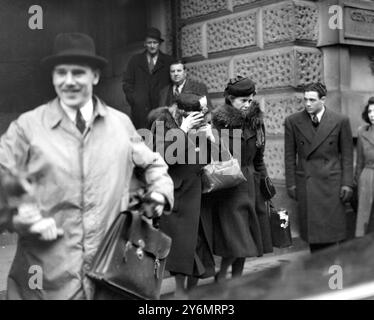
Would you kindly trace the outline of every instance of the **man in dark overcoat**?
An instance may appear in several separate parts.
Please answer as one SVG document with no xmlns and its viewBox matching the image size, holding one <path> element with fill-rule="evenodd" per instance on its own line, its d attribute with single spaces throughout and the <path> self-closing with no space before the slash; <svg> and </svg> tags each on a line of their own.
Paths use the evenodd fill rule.
<svg viewBox="0 0 374 320">
<path fill-rule="evenodd" d="M 349 119 L 345 116 L 335 112 L 325 106 L 326 88 L 322 83 L 314 83 L 305 87 L 304 94 L 305 110 L 298 112 L 287 117 L 285 121 L 285 162 L 286 184 L 289 196 L 297 201 L 301 238 L 309 243 L 312 252 L 340 242 L 346 238 L 346 222 L 345 203 L 352 197 L 353 175 L 353 146 L 351 130 Z"/>
<path fill-rule="evenodd" d="M 160 90 L 170 83 L 169 71 L 169 67 L 173 59 L 172 57 L 161 52 L 159 48 L 161 44 L 164 40 L 161 38 L 161 34 L 159 30 L 155 28 L 148 28 L 144 44 L 145 50 L 143 53 L 135 55 L 129 61 L 126 72 L 124 74 L 122 84 L 123 90 L 131 107 L 131 117 L 134 124 L 137 129 L 146 127 L 146 121 L 148 113 L 153 109 L 158 108 Z"/>
<path fill-rule="evenodd" d="M 197 95 L 206 98 L 202 102 L 203 106 L 212 111 L 212 105 L 210 100 L 208 96 L 208 91 L 206 85 L 203 83 L 189 78 L 187 70 L 185 65 L 182 60 L 174 60 L 170 66 L 170 75 L 171 83 L 163 88 L 160 93 L 160 97 L 159 104 L 160 107 L 166 106 L 170 106 L 175 102 L 177 97 L 182 93 L 189 93 Z"/>
</svg>

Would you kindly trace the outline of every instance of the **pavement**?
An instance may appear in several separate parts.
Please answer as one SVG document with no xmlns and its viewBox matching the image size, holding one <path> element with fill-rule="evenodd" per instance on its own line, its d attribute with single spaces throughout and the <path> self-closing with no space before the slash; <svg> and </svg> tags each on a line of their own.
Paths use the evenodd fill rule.
<svg viewBox="0 0 374 320">
<path fill-rule="evenodd" d="M 251 274 L 281 265 L 290 263 L 302 256 L 309 254 L 309 250 L 303 245 L 297 244 L 292 247 L 284 249 L 279 249 L 275 248 L 274 253 L 266 254 L 262 257 L 247 258 L 244 267 L 244 274 Z M 16 249 L 16 245 L 6 245 L 0 247 L 0 300 L 5 299 L 6 281 L 7 277 Z M 169 276 L 167 272 L 161 286 L 161 299 L 172 299 L 175 288 L 174 278 Z M 213 278 L 209 278 L 200 280 L 198 285 L 204 285 L 214 282 Z M 219 259 L 217 256 L 216 261 L 219 267 Z"/>
</svg>

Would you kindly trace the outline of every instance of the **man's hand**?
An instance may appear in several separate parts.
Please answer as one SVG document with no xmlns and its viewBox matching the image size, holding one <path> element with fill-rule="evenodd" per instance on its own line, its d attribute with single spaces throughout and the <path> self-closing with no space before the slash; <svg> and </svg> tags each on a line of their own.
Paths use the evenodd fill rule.
<svg viewBox="0 0 374 320">
<path fill-rule="evenodd" d="M 39 236 L 39 240 L 49 241 L 56 240 L 58 237 L 63 235 L 63 230 L 57 228 L 54 218 L 43 218 L 37 205 L 33 203 L 23 203 L 18 208 L 18 213 L 13 216 L 13 227 L 18 234 L 23 235 L 34 235 Z"/>
<path fill-rule="evenodd" d="M 342 186 L 340 192 L 340 197 L 343 203 L 348 202 L 351 198 L 353 194 L 353 189 L 349 186 Z"/>
<path fill-rule="evenodd" d="M 53 218 L 49 217 L 50 218 L 44 218 L 32 225 L 29 230 L 30 234 L 34 234 L 39 235 L 39 239 L 42 240 L 47 241 L 51 241 L 56 240 L 56 239 L 64 234 L 63 229 L 57 228 L 55 220 Z"/>
<path fill-rule="evenodd" d="M 151 199 L 151 205 L 153 200 L 154 203 L 153 204 L 154 207 L 152 208 L 154 212 L 154 215 L 157 217 L 161 216 L 163 212 L 165 204 L 165 196 L 160 193 L 153 191 L 149 196 L 150 201 Z"/>
<path fill-rule="evenodd" d="M 14 230 L 21 235 L 29 234 L 29 230 L 32 225 L 36 223 L 42 219 L 42 216 L 39 209 L 36 205 L 37 204 L 29 203 L 23 203 L 18 206 L 18 210 L 17 214 L 14 215 L 12 221 Z"/>
<path fill-rule="evenodd" d="M 287 187 L 287 192 L 290 198 L 291 198 L 297 201 L 297 199 L 296 186 L 292 186 L 288 188 Z"/>
</svg>

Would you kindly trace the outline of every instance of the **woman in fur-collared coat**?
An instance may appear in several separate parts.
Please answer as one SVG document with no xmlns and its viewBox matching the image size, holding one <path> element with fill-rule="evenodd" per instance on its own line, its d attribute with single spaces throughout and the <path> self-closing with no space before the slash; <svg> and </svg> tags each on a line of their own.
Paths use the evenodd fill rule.
<svg viewBox="0 0 374 320">
<path fill-rule="evenodd" d="M 193 136 L 193 129 L 201 126 L 204 122 L 204 114 L 200 112 L 201 106 L 199 100 L 200 96 L 182 93 L 177 99 L 177 104 L 169 107 L 163 107 L 153 110 L 148 117 L 149 126 L 155 139 L 155 150 L 162 153 L 166 162 L 169 166 L 169 173 L 174 183 L 174 204 L 173 211 L 170 215 L 161 217 L 160 224 L 160 229 L 172 238 L 171 250 L 166 263 L 166 269 L 175 277 L 176 285 L 176 297 L 183 297 L 187 289 L 192 289 L 197 283 L 197 279 L 213 276 L 215 271 L 211 244 L 212 232 L 211 216 L 202 195 L 201 169 L 210 159 L 205 149 L 195 143 Z M 198 130 L 204 135 L 211 133 L 209 125 L 205 125 Z M 192 161 L 191 155 L 197 161 Z M 206 154 L 200 157 L 201 152 Z M 172 135 L 174 140 L 170 142 Z M 169 139 L 164 138 L 169 135 Z M 188 279 L 186 288 L 186 279 Z"/>
<path fill-rule="evenodd" d="M 255 85 L 250 79 L 239 76 L 235 79 L 230 80 L 225 90 L 225 105 L 217 108 L 212 112 L 212 125 L 222 135 L 222 129 L 229 129 L 230 154 L 236 156 L 232 146 L 237 145 L 241 146 L 241 169 L 247 180 L 236 187 L 215 192 L 213 207 L 213 253 L 222 257 L 221 267 L 216 277 L 217 282 L 224 279 L 230 264 L 232 268 L 232 277 L 238 276 L 242 274 L 246 257 L 258 256 L 273 250 L 268 216 L 266 212 L 265 202 L 260 192 L 260 178 L 268 176 L 264 162 L 265 136 L 263 120 L 263 115 L 257 102 L 253 101 L 255 93 Z M 241 129 L 240 143 L 234 143 L 235 136 L 232 129 Z"/>
</svg>

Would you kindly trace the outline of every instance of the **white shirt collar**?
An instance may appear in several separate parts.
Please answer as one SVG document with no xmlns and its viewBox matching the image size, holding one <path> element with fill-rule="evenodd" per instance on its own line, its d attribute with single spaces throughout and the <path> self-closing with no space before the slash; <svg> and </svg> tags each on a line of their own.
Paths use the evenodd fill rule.
<svg viewBox="0 0 374 320">
<path fill-rule="evenodd" d="M 321 119 L 325 111 L 325 106 L 323 106 L 323 107 L 316 115 L 318 119 L 319 122 L 321 122 Z"/>
<path fill-rule="evenodd" d="M 84 106 L 80 108 L 80 109 L 82 116 L 86 123 L 87 123 L 91 120 L 93 113 L 93 102 L 92 98 L 86 102 Z M 77 110 L 74 108 L 70 107 L 66 105 L 60 100 L 60 102 L 61 106 L 73 123 L 75 123 L 76 119 Z"/>
</svg>

